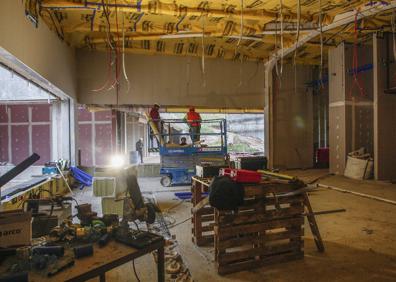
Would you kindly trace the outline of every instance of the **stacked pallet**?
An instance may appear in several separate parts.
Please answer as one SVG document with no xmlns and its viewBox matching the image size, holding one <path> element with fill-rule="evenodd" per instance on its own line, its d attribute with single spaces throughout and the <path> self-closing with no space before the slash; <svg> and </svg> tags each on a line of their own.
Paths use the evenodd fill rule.
<svg viewBox="0 0 396 282">
<path fill-rule="evenodd" d="M 214 208 L 206 204 L 195 213 L 192 213 L 192 241 L 198 246 L 213 245 L 214 237 Z M 208 179 L 198 177 L 197 175 L 192 178 L 192 184 L 191 188 L 192 196 L 191 200 L 194 208 L 206 197 L 203 194 L 208 192 L 210 183 Z"/>
<path fill-rule="evenodd" d="M 215 225 L 214 229 L 215 257 L 218 273 L 225 274 L 245 270 L 270 264 L 283 262 L 295 259 L 303 258 L 304 212 L 304 194 L 292 194 L 303 185 L 299 182 L 289 183 L 281 183 L 271 182 L 253 186 L 245 186 L 245 203 L 236 211 L 221 211 L 215 210 Z"/>
</svg>

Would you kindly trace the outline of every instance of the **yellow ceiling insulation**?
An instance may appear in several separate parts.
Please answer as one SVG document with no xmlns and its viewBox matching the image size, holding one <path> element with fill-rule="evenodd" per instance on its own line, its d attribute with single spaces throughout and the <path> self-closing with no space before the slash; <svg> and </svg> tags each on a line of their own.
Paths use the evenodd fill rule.
<svg viewBox="0 0 396 282">
<path fill-rule="evenodd" d="M 215 1 L 183 0 L 174 1 L 168 0 L 76 0 L 72 1 L 44 0 L 25 0 L 25 5 L 28 15 L 39 22 L 43 21 L 65 41 L 75 47 L 106 51 L 110 49 L 119 48 L 129 53 L 217 57 L 228 59 L 253 60 L 267 60 L 274 52 L 292 45 L 300 37 L 319 27 L 320 18 L 323 26 L 331 23 L 337 15 L 355 10 L 374 1 L 349 0 L 340 0 L 220 0 Z M 323 33 L 321 41 L 318 36 L 298 49 L 297 62 L 319 64 L 321 56 L 321 45 L 325 53 L 329 46 L 333 46 L 343 40 L 353 42 L 355 33 L 354 23 Z M 359 21 L 359 36 L 381 29 L 390 29 L 390 12 Z"/>
</svg>

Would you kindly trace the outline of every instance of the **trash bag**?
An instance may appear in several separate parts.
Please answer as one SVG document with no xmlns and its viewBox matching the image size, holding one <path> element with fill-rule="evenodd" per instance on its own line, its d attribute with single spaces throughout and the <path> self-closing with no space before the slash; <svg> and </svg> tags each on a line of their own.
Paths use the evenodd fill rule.
<svg viewBox="0 0 396 282">
<path fill-rule="evenodd" d="M 235 210 L 244 203 L 244 189 L 242 184 L 234 181 L 230 177 L 226 176 L 219 176 L 214 178 L 210 185 L 209 190 L 210 188 L 209 195 L 209 202 L 211 206 L 216 208 L 219 210 Z"/>
</svg>

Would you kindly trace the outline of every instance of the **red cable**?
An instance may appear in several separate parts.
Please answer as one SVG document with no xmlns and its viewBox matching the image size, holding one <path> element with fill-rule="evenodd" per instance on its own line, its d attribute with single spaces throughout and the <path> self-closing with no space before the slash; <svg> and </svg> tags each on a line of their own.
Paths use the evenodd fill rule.
<svg viewBox="0 0 396 282">
<path fill-rule="evenodd" d="M 354 35 L 355 33 L 352 61 L 353 85 L 352 83 L 352 85 L 349 92 L 349 97 L 352 97 L 352 91 L 355 85 L 358 87 L 361 96 L 365 96 L 364 90 L 359 80 L 358 75 L 358 68 L 359 64 L 358 55 L 358 18 L 358 12 L 360 11 L 356 11 L 354 25 Z"/>
</svg>

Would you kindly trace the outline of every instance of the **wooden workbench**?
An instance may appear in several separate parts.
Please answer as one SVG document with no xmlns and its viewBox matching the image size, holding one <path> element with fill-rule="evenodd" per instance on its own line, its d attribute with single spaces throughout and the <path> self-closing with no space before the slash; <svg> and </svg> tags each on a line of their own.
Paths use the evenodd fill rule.
<svg viewBox="0 0 396 282">
<path fill-rule="evenodd" d="M 137 258 L 150 253 L 156 250 L 158 251 L 157 270 L 159 282 L 163 282 L 165 280 L 164 267 L 164 239 L 142 249 L 136 249 L 114 241 L 110 241 L 107 246 L 100 248 L 95 244 L 93 256 L 79 259 L 75 259 L 75 264 L 50 278 L 47 277 L 43 274 L 33 271 L 29 272 L 29 282 L 54 282 L 63 281 L 74 282 L 85 281 L 99 276 L 101 282 L 106 281 L 105 276 L 106 272 L 131 261 Z M 69 255 L 67 251 L 65 255 Z M 69 249 L 69 254 L 71 254 Z"/>
</svg>

